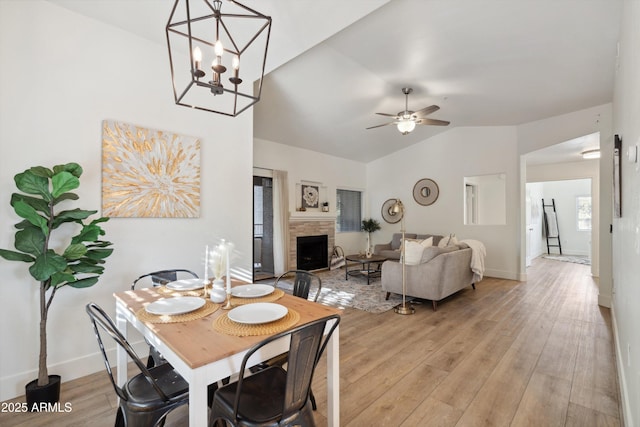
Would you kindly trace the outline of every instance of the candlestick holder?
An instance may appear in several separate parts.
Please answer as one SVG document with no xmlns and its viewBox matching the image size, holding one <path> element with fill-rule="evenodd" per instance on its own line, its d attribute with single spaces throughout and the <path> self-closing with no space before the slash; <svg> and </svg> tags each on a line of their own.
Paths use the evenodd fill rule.
<svg viewBox="0 0 640 427">
<path fill-rule="evenodd" d="M 233 308 L 231 304 L 231 292 L 227 292 L 227 300 L 226 304 L 222 307 L 222 309 L 227 310 L 229 310 Z"/>
</svg>

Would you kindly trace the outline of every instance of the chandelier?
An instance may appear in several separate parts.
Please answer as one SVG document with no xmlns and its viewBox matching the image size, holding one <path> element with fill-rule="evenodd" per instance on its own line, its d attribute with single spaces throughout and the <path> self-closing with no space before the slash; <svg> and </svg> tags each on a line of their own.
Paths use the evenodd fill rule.
<svg viewBox="0 0 640 427">
<path fill-rule="evenodd" d="M 179 105 L 234 117 L 246 110 L 260 100 L 272 19 L 233 0 L 226 0 L 224 13 L 221 0 L 175 0 L 166 28 L 167 42 L 175 102 Z"/>
</svg>

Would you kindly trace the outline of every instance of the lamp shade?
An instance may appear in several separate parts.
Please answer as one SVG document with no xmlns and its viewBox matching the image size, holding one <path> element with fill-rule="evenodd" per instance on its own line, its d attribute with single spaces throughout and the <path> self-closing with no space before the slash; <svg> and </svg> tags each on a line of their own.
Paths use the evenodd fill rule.
<svg viewBox="0 0 640 427">
<path fill-rule="evenodd" d="M 403 119 L 397 123 L 397 127 L 398 131 L 405 135 L 409 133 L 414 130 L 416 125 L 415 121 L 414 121 L 410 119 Z"/>
</svg>

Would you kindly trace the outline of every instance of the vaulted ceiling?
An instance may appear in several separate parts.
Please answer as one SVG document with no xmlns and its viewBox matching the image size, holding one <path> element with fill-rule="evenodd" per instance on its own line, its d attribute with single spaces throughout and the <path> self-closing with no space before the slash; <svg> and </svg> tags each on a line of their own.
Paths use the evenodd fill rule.
<svg viewBox="0 0 640 427">
<path fill-rule="evenodd" d="M 325 0 L 244 0 L 245 4 L 273 17 L 273 28 L 262 99 L 254 108 L 254 137 L 364 162 L 368 162 L 457 126 L 491 126 L 516 125 L 608 103 L 612 101 L 621 8 L 621 0 Z M 55 3 L 164 44 L 164 28 L 173 0 L 50 0 Z M 404 97 L 400 88 L 409 86 L 415 91 L 409 96 L 409 109 L 416 110 L 434 104 L 441 109 L 428 117 L 451 121 L 449 127 L 419 125 L 410 135 L 401 135 L 393 126 L 365 129 L 389 121 L 375 112 L 396 113 L 404 109 Z"/>
</svg>

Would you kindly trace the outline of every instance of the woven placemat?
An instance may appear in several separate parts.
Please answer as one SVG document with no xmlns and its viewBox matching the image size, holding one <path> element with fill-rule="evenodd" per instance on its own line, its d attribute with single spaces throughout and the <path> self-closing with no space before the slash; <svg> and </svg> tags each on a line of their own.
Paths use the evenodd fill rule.
<svg viewBox="0 0 640 427">
<path fill-rule="evenodd" d="M 264 296 L 256 298 L 242 298 L 231 296 L 231 302 L 232 306 L 236 306 L 243 305 L 251 303 L 264 302 L 274 302 L 278 300 L 284 296 L 285 292 L 280 289 L 275 289 L 271 294 Z"/>
<path fill-rule="evenodd" d="M 140 309 L 136 312 L 136 317 L 142 321 L 152 323 L 179 323 L 199 319 L 207 316 L 218 310 L 222 306 L 207 300 L 204 306 L 191 312 L 177 315 L 157 315 L 147 312 L 144 307 Z"/>
<path fill-rule="evenodd" d="M 157 293 L 161 295 L 169 297 L 182 296 L 194 296 L 199 297 L 203 296 L 204 292 L 204 288 L 187 291 L 180 291 L 168 288 L 164 285 L 156 288 Z"/>
<path fill-rule="evenodd" d="M 272 322 L 261 324 L 243 324 L 235 322 L 228 318 L 227 312 L 213 320 L 213 328 L 218 332 L 235 336 L 253 336 L 273 334 L 284 331 L 294 326 L 300 320 L 300 314 L 294 310 L 289 308 L 287 314 L 281 319 Z"/>
</svg>

